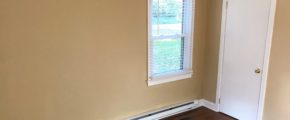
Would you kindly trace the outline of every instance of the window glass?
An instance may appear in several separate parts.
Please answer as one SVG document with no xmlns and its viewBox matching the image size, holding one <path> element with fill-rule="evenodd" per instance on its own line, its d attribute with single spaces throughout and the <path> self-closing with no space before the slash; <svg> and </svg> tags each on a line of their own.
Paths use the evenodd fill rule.
<svg viewBox="0 0 290 120">
<path fill-rule="evenodd" d="M 194 9 L 192 9 L 192 0 L 148 0 L 149 6 L 148 28 L 148 46 L 148 85 L 159 84 L 166 82 L 174 81 L 181 79 L 190 78 L 192 74 L 192 13 Z"/>
<path fill-rule="evenodd" d="M 184 69 L 183 68 L 183 61 L 184 57 L 183 53 L 184 40 L 179 38 L 175 38 L 177 39 L 168 39 L 154 40 L 153 45 L 153 60 L 154 58 L 153 65 L 153 74 L 160 74 L 162 73 L 175 71 Z"/>
<path fill-rule="evenodd" d="M 183 0 L 153 0 L 152 7 L 152 24 L 153 36 L 168 35 L 182 34 L 183 15 Z"/>
</svg>

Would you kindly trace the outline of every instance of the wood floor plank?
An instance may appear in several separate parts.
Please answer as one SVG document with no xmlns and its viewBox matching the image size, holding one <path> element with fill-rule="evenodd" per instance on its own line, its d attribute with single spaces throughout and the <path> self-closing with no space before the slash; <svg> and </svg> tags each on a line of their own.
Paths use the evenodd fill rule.
<svg viewBox="0 0 290 120">
<path fill-rule="evenodd" d="M 164 120 L 238 120 L 231 117 L 221 113 L 213 111 L 204 107 L 200 107 L 200 108 L 195 109 L 187 112 L 176 115 L 163 119 Z"/>
</svg>

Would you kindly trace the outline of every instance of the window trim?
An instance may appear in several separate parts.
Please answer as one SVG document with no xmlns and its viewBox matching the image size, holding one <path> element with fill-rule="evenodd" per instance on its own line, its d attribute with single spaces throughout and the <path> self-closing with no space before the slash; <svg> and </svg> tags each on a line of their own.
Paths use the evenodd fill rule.
<svg viewBox="0 0 290 120">
<path fill-rule="evenodd" d="M 195 0 L 184 0 L 187 2 L 192 4 L 191 7 L 188 4 L 185 8 L 184 24 L 183 29 L 185 33 L 184 33 L 180 35 L 164 36 L 160 36 L 154 37 L 152 35 L 152 20 L 151 16 L 152 0 L 147 0 L 148 2 L 148 19 L 147 17 L 148 23 L 148 51 L 148 78 L 147 82 L 148 86 L 151 86 L 170 82 L 187 79 L 192 77 L 192 61 L 193 57 L 192 52 L 193 47 L 194 21 L 195 4 Z M 153 39 L 162 38 L 168 38 L 168 37 L 172 38 L 173 37 L 184 37 L 184 59 L 183 70 L 172 72 L 162 74 L 158 75 L 152 76 L 152 73 L 153 69 L 151 65 L 152 61 L 151 61 L 153 50 L 152 46 L 153 44 Z"/>
</svg>

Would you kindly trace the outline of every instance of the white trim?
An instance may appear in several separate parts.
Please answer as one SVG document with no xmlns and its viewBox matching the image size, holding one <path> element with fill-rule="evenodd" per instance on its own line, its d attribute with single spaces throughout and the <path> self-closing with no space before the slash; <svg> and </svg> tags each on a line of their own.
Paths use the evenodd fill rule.
<svg viewBox="0 0 290 120">
<path fill-rule="evenodd" d="M 201 99 L 199 102 L 200 106 L 202 106 L 212 110 L 218 112 L 218 108 L 217 104 L 214 103 L 204 99 Z"/>
<path fill-rule="evenodd" d="M 257 120 L 262 120 L 264 107 L 266 91 L 267 83 L 268 72 L 270 57 L 272 41 L 273 31 L 275 18 L 276 6 L 276 0 L 271 0 L 271 6 L 269 20 L 268 30 L 268 34 L 266 42 L 265 50 L 265 54 L 263 67 L 264 69 L 262 72 L 262 81 L 261 86 L 259 103 L 258 114 Z M 224 0 L 223 2 L 222 19 L 221 31 L 220 46 L 220 50 L 218 70 L 218 75 L 217 90 L 216 103 L 217 107 L 217 111 L 221 111 L 220 110 L 219 102 L 221 89 L 222 77 L 222 71 L 224 52 L 224 48 L 226 28 L 227 6 L 227 4 L 228 0 Z"/>
<path fill-rule="evenodd" d="M 185 14 L 185 22 L 188 23 L 184 25 L 183 28 L 185 32 L 184 34 L 188 35 L 185 38 L 184 45 L 185 43 L 184 50 L 184 55 L 185 55 L 183 67 L 185 70 L 189 70 L 192 71 L 192 63 L 193 59 L 192 55 L 193 49 L 193 38 L 194 32 L 195 10 L 195 0 L 184 0 L 190 5 L 186 5 L 184 10 L 190 12 L 187 14 Z"/>
<path fill-rule="evenodd" d="M 266 93 L 267 83 L 268 74 L 270 59 L 271 50 L 273 35 L 275 19 L 276 7 L 276 0 L 271 0 L 271 5 L 269 18 L 268 31 L 268 35 L 267 37 L 265 50 L 264 63 L 263 68 L 264 68 L 262 76 L 262 80 L 260 94 L 259 107 L 258 112 L 258 116 L 257 120 L 262 120 L 263 118 L 264 106 Z"/>
<path fill-rule="evenodd" d="M 192 73 L 190 72 L 188 73 L 172 75 L 168 75 L 156 77 L 150 78 L 148 81 L 148 86 L 151 86 L 161 84 L 175 81 L 180 80 L 184 80 L 188 78 L 191 78 L 192 77 Z"/>
<path fill-rule="evenodd" d="M 228 0 L 223 0 L 222 10 L 222 14 L 221 29 L 220 43 L 219 54 L 218 72 L 217 84 L 216 97 L 216 101 L 215 101 L 217 105 L 217 110 L 220 111 L 219 101 L 220 99 L 220 94 L 222 78 L 222 72 L 223 68 L 222 70 L 224 55 L 224 49 L 226 28 L 227 9 Z"/>
<path fill-rule="evenodd" d="M 151 63 L 152 65 L 151 60 L 152 55 L 151 57 L 152 49 L 151 50 L 152 42 L 152 34 L 151 30 L 152 32 L 152 27 L 151 14 L 152 10 L 151 12 L 151 6 L 152 8 L 151 1 L 153 0 L 147 0 L 148 4 L 147 2 L 147 11 L 148 9 L 147 14 L 148 14 L 147 17 L 148 15 L 147 21 L 148 19 L 147 30 L 148 28 L 147 32 L 148 36 L 147 34 L 148 37 L 147 40 L 148 44 L 147 51 L 148 60 L 147 58 L 148 63 L 147 61 L 148 65 L 147 63 L 148 69 L 147 67 L 147 72 L 148 82 L 150 78 L 152 73 L 151 73 L 153 69 L 152 70 Z"/>
<path fill-rule="evenodd" d="M 185 102 L 181 104 L 179 104 L 163 107 L 159 109 L 151 111 L 152 112 L 147 112 L 142 114 L 131 117 L 130 117 L 124 120 L 131 120 L 144 116 L 152 114 L 153 114 L 155 115 L 152 115 L 138 120 L 157 120 L 165 118 L 171 116 L 188 111 L 195 109 L 199 107 L 199 100 L 195 100 L 193 101 Z M 183 106 L 179 107 L 177 106 L 183 105 L 185 104 L 187 104 L 189 104 L 188 105 Z M 170 109 L 170 108 L 174 108 L 175 109 Z M 156 114 L 155 114 L 153 113 L 158 113 Z M 191 104 L 188 103 L 193 103 Z M 159 113 L 156 112 L 161 112 Z"/>
</svg>

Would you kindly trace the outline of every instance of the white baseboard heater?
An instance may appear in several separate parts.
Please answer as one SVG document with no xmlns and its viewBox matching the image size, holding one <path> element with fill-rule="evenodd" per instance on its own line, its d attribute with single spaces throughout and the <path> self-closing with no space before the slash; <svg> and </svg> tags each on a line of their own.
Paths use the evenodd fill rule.
<svg viewBox="0 0 290 120">
<path fill-rule="evenodd" d="M 158 110 L 156 110 L 152 112 L 146 113 L 139 115 L 136 116 L 128 119 L 126 120 L 157 120 L 161 119 L 174 115 L 191 110 L 196 108 L 199 107 L 198 101 L 191 101 L 193 102 L 189 102 L 181 104 L 168 107 L 163 108 Z"/>
</svg>

